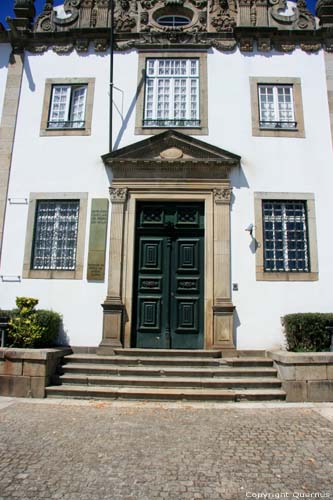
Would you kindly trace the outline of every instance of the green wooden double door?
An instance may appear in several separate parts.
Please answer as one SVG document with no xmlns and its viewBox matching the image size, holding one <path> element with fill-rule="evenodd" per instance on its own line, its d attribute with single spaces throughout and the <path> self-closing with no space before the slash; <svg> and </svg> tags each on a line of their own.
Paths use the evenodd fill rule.
<svg viewBox="0 0 333 500">
<path fill-rule="evenodd" d="M 204 331 L 204 203 L 146 203 L 137 205 L 133 313 L 132 346 L 141 348 L 182 349 L 203 349 Z"/>
</svg>

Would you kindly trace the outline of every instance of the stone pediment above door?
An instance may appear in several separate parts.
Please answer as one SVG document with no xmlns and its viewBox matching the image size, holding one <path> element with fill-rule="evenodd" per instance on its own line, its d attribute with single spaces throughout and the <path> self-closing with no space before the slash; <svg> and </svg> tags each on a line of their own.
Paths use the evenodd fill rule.
<svg viewBox="0 0 333 500">
<path fill-rule="evenodd" d="M 130 145 L 102 156 L 105 165 L 112 168 L 114 179 L 139 177 L 140 178 L 212 178 L 220 179 L 227 178 L 230 169 L 240 165 L 240 157 L 234 154 L 205 142 L 173 130 L 169 130 Z"/>
</svg>

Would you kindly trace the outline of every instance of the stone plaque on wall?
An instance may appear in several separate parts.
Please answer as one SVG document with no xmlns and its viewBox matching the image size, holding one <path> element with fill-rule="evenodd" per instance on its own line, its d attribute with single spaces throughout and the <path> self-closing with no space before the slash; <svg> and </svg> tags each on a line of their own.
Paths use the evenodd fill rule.
<svg viewBox="0 0 333 500">
<path fill-rule="evenodd" d="M 106 241 L 108 217 L 108 207 L 109 203 L 108 199 L 96 199 L 92 199 L 90 225 L 89 248 L 88 256 L 87 279 L 93 281 L 104 281 L 105 269 Z"/>
</svg>

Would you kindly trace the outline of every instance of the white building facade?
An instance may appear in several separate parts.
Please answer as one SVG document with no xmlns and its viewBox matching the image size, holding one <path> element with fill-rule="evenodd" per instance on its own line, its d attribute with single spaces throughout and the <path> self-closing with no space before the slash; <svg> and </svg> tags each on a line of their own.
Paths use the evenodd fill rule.
<svg viewBox="0 0 333 500">
<path fill-rule="evenodd" d="M 33 1 L 19 0 L 9 30 L 1 32 L 0 80 L 1 138 L 1 214 L 2 226 L 0 308 L 13 309 L 16 296 L 38 297 L 40 307 L 61 312 L 64 323 L 60 340 L 73 346 L 96 347 L 105 354 L 118 347 L 262 350 L 280 347 L 284 343 L 281 317 L 292 312 L 332 312 L 332 284 L 333 280 L 331 220 L 332 148 L 332 41 L 329 37 L 330 6 L 318 2 L 318 25 L 301 0 L 288 12 L 284 2 L 165 1 L 115 2 L 112 22 L 109 2 L 66 0 L 63 10 L 54 11 L 49 1 L 32 26 Z M 113 81 L 110 87 L 110 27 L 113 21 Z M 110 152 L 110 88 L 112 92 L 112 148 Z"/>
</svg>

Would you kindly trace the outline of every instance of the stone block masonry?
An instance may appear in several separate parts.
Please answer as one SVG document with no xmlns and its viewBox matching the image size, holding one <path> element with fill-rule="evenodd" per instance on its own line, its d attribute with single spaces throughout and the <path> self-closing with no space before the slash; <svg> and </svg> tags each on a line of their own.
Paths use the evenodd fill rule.
<svg viewBox="0 0 333 500">
<path fill-rule="evenodd" d="M 71 349 L 67 348 L 49 349 L 30 349 L 8 348 L 0 348 L 0 396 L 43 398 L 45 397 L 45 387 L 51 383 L 55 375 L 57 367 L 65 355 L 71 353 Z"/>
<path fill-rule="evenodd" d="M 333 353 L 326 352 L 318 353 L 297 353 L 281 351 L 275 352 L 267 352 L 268 356 L 272 359 L 282 382 L 282 387 L 287 393 L 287 402 L 333 402 Z"/>
</svg>

